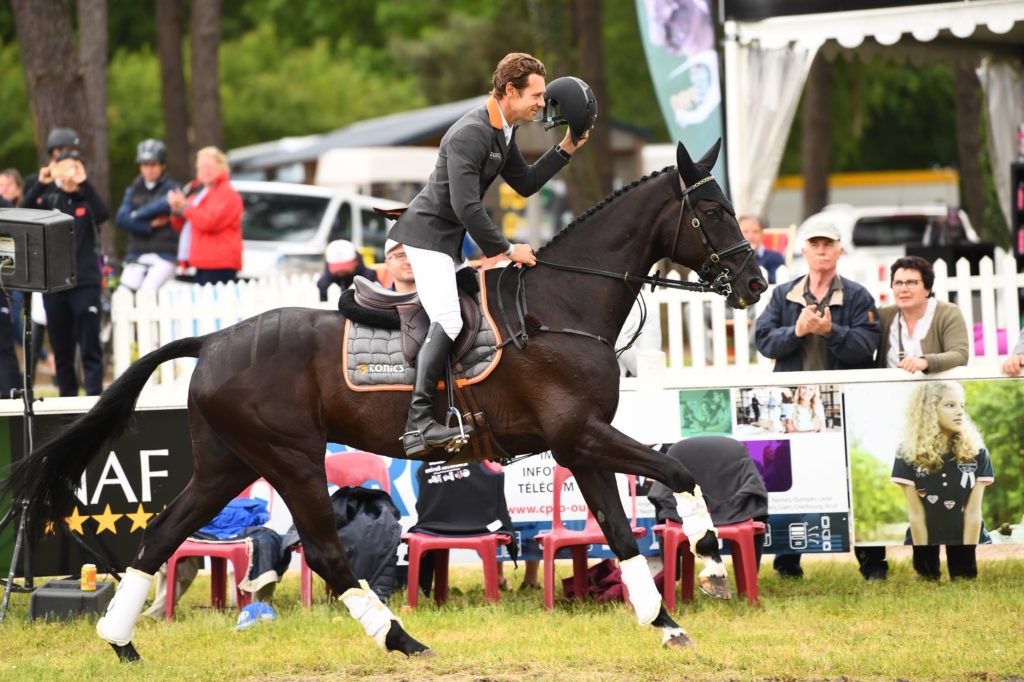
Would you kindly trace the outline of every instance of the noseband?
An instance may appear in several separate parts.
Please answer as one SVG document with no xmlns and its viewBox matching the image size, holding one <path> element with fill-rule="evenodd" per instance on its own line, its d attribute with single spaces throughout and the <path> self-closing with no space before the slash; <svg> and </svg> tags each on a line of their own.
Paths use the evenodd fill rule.
<svg viewBox="0 0 1024 682">
<path fill-rule="evenodd" d="M 722 259 L 733 254 L 747 252 L 739 270 L 744 270 L 753 254 L 753 250 L 748 241 L 744 239 L 720 251 L 716 251 L 690 200 L 690 193 L 708 183 L 716 180 L 710 175 L 685 188 L 680 188 L 682 201 L 679 218 L 669 257 L 674 256 L 683 224 L 685 213 L 688 209 L 692 216 L 691 225 L 698 233 L 705 251 L 709 254 L 697 271 L 702 283 L 707 283 L 705 291 L 709 290 L 724 296 L 729 296 L 732 292 L 732 285 L 735 280 L 735 275 L 721 263 Z"/>
</svg>

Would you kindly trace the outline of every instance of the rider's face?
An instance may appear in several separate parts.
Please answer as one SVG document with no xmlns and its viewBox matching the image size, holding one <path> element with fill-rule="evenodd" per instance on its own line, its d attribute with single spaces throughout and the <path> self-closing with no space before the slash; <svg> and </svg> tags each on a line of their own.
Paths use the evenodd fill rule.
<svg viewBox="0 0 1024 682">
<path fill-rule="evenodd" d="M 545 81 L 543 77 L 537 74 L 530 74 L 526 85 L 522 90 L 518 90 L 510 84 L 507 84 L 505 98 L 508 102 L 509 114 L 508 123 L 512 125 L 524 121 L 533 121 L 544 106 Z"/>
</svg>

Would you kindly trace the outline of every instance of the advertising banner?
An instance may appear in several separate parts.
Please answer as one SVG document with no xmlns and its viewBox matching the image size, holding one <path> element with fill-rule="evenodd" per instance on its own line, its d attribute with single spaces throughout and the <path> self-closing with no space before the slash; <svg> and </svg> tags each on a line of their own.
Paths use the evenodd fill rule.
<svg viewBox="0 0 1024 682">
<path fill-rule="evenodd" d="M 709 0 L 636 0 L 638 17 L 649 69 L 659 103 L 671 137 L 684 143 L 695 160 L 722 135 L 722 102 L 718 58 L 711 4 Z M 727 186 L 725 154 L 721 154 L 713 172 L 723 187 Z"/>
</svg>

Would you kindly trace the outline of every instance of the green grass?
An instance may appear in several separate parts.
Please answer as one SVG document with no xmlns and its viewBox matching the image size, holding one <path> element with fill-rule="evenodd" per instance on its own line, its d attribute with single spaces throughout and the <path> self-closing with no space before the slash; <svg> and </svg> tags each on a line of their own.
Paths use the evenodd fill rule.
<svg viewBox="0 0 1024 682">
<path fill-rule="evenodd" d="M 129 666 L 119 664 L 112 650 L 94 635 L 94 619 L 48 624 L 27 622 L 28 596 L 14 594 L 7 622 L 0 627 L 0 680 L 276 680 L 365 678 L 371 680 L 625 680 L 836 680 L 1019 680 L 1024 673 L 1024 589 L 1024 559 L 980 561 L 980 576 L 976 581 L 932 584 L 917 581 L 907 561 L 895 561 L 887 583 L 864 583 L 851 561 L 809 561 L 804 581 L 782 581 L 768 567 L 762 568 L 762 608 L 751 608 L 743 601 L 717 602 L 701 597 L 677 611 L 677 620 L 699 644 L 694 650 L 663 650 L 656 630 L 639 627 L 621 604 L 561 603 L 550 613 L 543 610 L 540 591 L 502 593 L 501 603 L 490 607 L 484 602 L 479 568 L 453 567 L 451 601 L 441 608 L 422 598 L 420 609 L 400 613 L 409 632 L 435 649 L 434 659 L 412 659 L 381 653 L 340 605 L 321 600 L 308 611 L 299 605 L 298 578 L 288 574 L 274 598 L 280 619 L 235 633 L 235 611 L 216 612 L 202 606 L 208 602 L 208 579 L 201 577 L 185 597 L 172 624 L 140 619 L 134 641 L 146 662 Z M 399 613 L 405 594 L 397 594 L 390 606 Z"/>
</svg>

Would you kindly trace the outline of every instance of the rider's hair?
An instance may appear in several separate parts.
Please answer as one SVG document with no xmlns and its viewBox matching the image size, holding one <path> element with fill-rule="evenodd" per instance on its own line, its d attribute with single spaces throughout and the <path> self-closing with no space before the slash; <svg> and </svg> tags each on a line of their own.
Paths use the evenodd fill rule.
<svg viewBox="0 0 1024 682">
<path fill-rule="evenodd" d="M 504 97 L 507 83 L 511 83 L 516 90 L 521 90 L 526 87 L 530 75 L 535 74 L 545 77 L 546 71 L 543 63 L 527 53 L 509 53 L 499 62 L 492 76 L 493 89 L 492 94 L 497 100 Z"/>
</svg>

